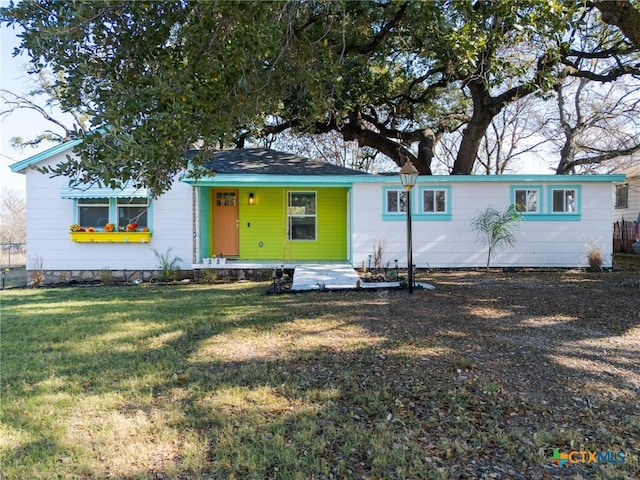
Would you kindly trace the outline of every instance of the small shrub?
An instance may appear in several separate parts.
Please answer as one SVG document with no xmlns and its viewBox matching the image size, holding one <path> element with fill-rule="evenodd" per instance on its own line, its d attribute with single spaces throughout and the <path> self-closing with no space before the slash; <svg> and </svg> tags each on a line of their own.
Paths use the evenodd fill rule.
<svg viewBox="0 0 640 480">
<path fill-rule="evenodd" d="M 375 269 L 382 269 L 383 263 L 384 251 L 387 245 L 386 239 L 382 238 L 377 238 L 374 240 L 373 251 L 373 262 Z"/>
<path fill-rule="evenodd" d="M 600 244 L 594 241 L 589 241 L 586 245 L 586 255 L 589 266 L 592 270 L 597 271 L 602 271 L 602 265 L 604 262 L 604 255 L 603 250 Z"/>
<path fill-rule="evenodd" d="M 200 280 L 202 283 L 209 284 L 216 283 L 220 281 L 220 276 L 218 270 L 212 269 L 201 269 L 200 272 Z"/>
<path fill-rule="evenodd" d="M 170 248 L 164 253 L 159 253 L 156 249 L 151 249 L 160 263 L 159 267 L 161 271 L 161 281 L 165 282 L 175 279 L 175 272 L 180 269 L 179 264 L 183 260 L 179 257 L 175 256 L 171 257 L 171 253 L 174 248 Z"/>
<path fill-rule="evenodd" d="M 103 285 L 109 285 L 113 284 L 113 278 L 111 270 L 106 268 L 101 270 L 99 276 L 100 280 Z"/>
<path fill-rule="evenodd" d="M 30 285 L 37 287 L 44 285 L 44 277 L 43 260 L 41 256 L 29 257 Z"/>
</svg>

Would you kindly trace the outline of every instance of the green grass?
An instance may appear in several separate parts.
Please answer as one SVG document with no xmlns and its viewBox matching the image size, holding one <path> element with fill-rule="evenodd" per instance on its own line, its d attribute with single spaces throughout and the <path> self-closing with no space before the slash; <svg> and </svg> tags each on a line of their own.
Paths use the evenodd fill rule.
<svg viewBox="0 0 640 480">
<path fill-rule="evenodd" d="M 561 431 L 573 428 L 549 423 L 548 407 L 507 394 L 509 386 L 489 376 L 476 384 L 455 379 L 479 368 L 475 363 L 443 346 L 436 335 L 417 335 L 390 327 L 396 308 L 406 303 L 406 293 L 315 293 L 267 297 L 265 284 L 111 287 L 12 290 L 1 293 L 2 401 L 0 416 L 0 479 L 93 478 L 235 478 L 239 479 L 376 478 L 462 478 L 466 468 L 506 468 L 549 468 L 550 447 L 568 444 Z M 592 431 L 581 433 L 603 448 L 615 441 L 607 437 L 607 427 L 595 420 Z M 638 463 L 631 458 L 624 467 L 600 470 L 605 478 L 628 474 Z M 523 433 L 532 429 L 532 424 L 511 425 L 511 412 L 530 416 L 537 437 Z M 624 423 L 625 434 L 636 439 L 639 424 Z"/>
</svg>

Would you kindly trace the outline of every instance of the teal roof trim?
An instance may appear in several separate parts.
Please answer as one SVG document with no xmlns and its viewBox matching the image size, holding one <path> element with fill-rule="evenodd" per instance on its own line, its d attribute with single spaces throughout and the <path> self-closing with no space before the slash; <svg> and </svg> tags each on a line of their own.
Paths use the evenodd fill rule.
<svg viewBox="0 0 640 480">
<path fill-rule="evenodd" d="M 368 183 L 400 184 L 399 176 L 395 175 L 374 175 L 370 174 L 325 176 L 319 175 L 269 175 L 233 174 L 218 174 L 213 176 L 196 179 L 186 177 L 182 181 L 194 186 L 214 186 L 218 185 L 231 186 L 306 186 L 310 185 L 341 186 L 347 186 L 355 184 Z M 581 184 L 586 183 L 603 183 L 624 182 L 625 174 L 590 175 L 515 175 L 445 175 L 419 176 L 417 183 L 422 185 L 429 184 L 493 183 L 525 184 L 529 183 L 562 184 L 569 182 Z"/>
<path fill-rule="evenodd" d="M 10 166 L 11 171 L 15 173 L 19 173 L 23 171 L 27 168 L 49 158 L 74 147 L 82 142 L 82 137 L 77 139 L 71 140 L 54 146 L 46 150 L 21 161 L 16 162 Z"/>
<path fill-rule="evenodd" d="M 261 175 L 241 174 L 216 174 L 215 176 L 209 177 L 202 177 L 198 179 L 188 178 L 183 179 L 182 181 L 191 185 L 200 187 L 221 185 L 228 186 L 309 186 L 313 185 L 324 186 L 350 186 L 360 178 L 367 175 L 275 175 L 265 174 Z"/>
<path fill-rule="evenodd" d="M 430 175 L 432 176 L 423 175 L 418 177 L 417 183 L 422 184 L 432 184 L 442 183 L 446 184 L 469 183 L 508 183 L 512 184 L 523 183 L 562 183 L 560 184 L 572 183 L 622 182 L 625 178 L 625 174 L 613 174 L 565 175 L 533 174 L 509 174 L 507 175 Z M 368 175 L 358 176 L 353 183 L 400 183 L 398 175 L 390 175 Z"/>
</svg>

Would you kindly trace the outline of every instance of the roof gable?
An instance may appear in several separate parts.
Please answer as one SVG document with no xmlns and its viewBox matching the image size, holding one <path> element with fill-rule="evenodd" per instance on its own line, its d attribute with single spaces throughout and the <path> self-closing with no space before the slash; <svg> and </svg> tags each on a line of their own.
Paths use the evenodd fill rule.
<svg viewBox="0 0 640 480">
<path fill-rule="evenodd" d="M 38 164 L 38 163 L 65 151 L 71 149 L 82 142 L 82 137 L 62 143 L 58 144 L 46 150 L 11 165 L 10 166 L 11 171 L 15 173 L 23 173 L 29 167 Z"/>
</svg>

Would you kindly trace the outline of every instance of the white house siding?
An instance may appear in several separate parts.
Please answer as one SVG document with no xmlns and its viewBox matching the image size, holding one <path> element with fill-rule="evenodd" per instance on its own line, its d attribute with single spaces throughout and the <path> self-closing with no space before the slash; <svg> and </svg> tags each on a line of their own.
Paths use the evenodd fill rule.
<svg viewBox="0 0 640 480">
<path fill-rule="evenodd" d="M 492 265 L 500 267 L 571 267 L 587 265 L 587 244 L 594 242 L 600 246 L 604 253 L 605 266 L 611 266 L 612 242 L 611 185 L 609 180 L 601 183 L 580 183 L 580 177 L 564 177 L 561 185 L 581 185 L 581 221 L 523 221 L 514 246 L 498 252 L 492 260 Z M 421 182 L 415 187 L 451 185 L 451 221 L 417 220 L 419 201 L 412 201 L 413 223 L 413 263 L 419 268 L 429 267 L 436 268 L 480 267 L 486 265 L 487 247 L 471 228 L 472 219 L 488 205 L 503 211 L 511 202 L 511 186 L 530 184 L 504 181 L 471 180 L 467 182 L 459 177 L 447 177 L 452 181 L 432 184 Z M 381 211 L 383 204 L 383 187 L 400 186 L 398 181 L 385 180 L 385 182 L 354 184 L 352 197 L 353 225 L 352 261 L 356 267 L 367 263 L 376 242 L 383 241 L 385 245 L 383 263 L 392 267 L 396 258 L 400 266 L 406 266 L 407 251 L 406 234 L 406 215 L 399 221 L 383 221 Z M 542 187 L 542 203 L 546 214 L 549 183 L 543 183 L 538 180 L 534 184 Z"/>
<path fill-rule="evenodd" d="M 156 200 L 152 200 L 152 225 L 153 235 L 150 243 L 72 243 L 69 233 L 69 226 L 73 223 L 74 213 L 74 200 L 60 197 L 61 187 L 68 185 L 68 180 L 61 177 L 50 178 L 30 168 L 26 170 L 27 181 L 27 243 L 28 267 L 35 267 L 40 262 L 43 271 L 126 270 L 130 271 L 143 270 L 159 270 L 159 262 L 152 249 L 164 254 L 171 247 L 171 256 L 177 256 L 182 259 L 181 268 L 190 269 L 192 253 L 192 206 L 191 187 L 178 181 L 174 182 L 174 188 Z M 55 164 L 63 160 L 68 152 L 64 152 L 40 164 Z"/>
</svg>

